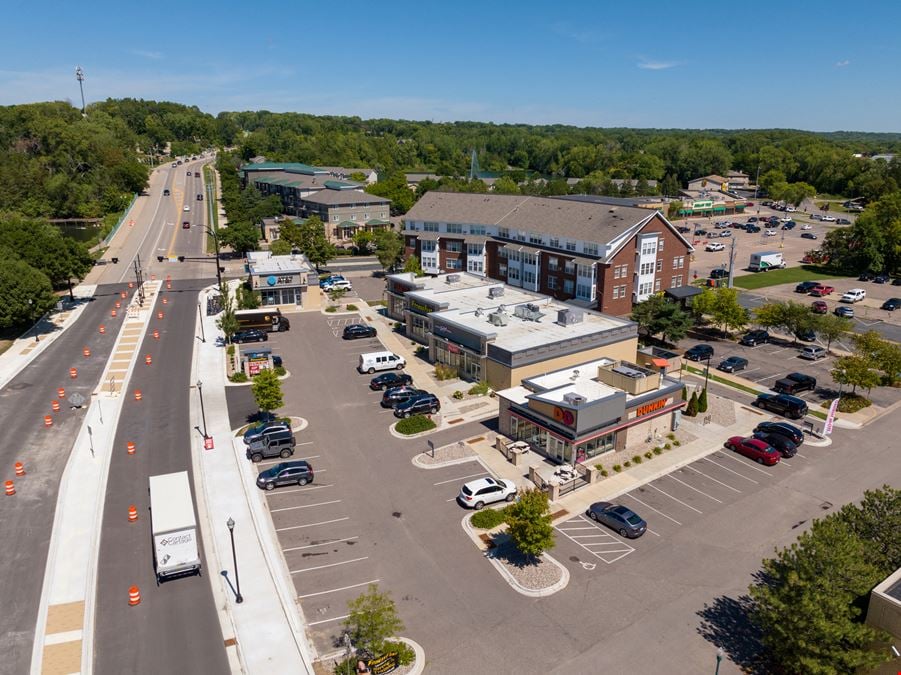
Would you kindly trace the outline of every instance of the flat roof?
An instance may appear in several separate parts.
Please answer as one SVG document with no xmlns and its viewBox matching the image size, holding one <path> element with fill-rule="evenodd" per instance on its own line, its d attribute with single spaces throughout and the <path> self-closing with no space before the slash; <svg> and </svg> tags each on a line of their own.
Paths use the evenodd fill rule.
<svg viewBox="0 0 901 675">
<path fill-rule="evenodd" d="M 562 386 L 542 392 L 532 394 L 529 398 L 556 404 L 564 403 L 564 397 L 568 394 L 575 393 L 585 398 L 587 402 L 597 401 L 613 395 L 621 391 L 615 388 L 595 380 L 584 380 L 580 379 Z"/>
<path fill-rule="evenodd" d="M 300 254 L 293 254 L 295 255 L 263 256 L 248 257 L 248 266 L 250 274 L 255 275 L 287 273 L 290 274 L 304 272 L 313 272 L 314 268 L 304 255 Z M 256 252 L 259 253 L 268 253 L 266 252 Z"/>
</svg>

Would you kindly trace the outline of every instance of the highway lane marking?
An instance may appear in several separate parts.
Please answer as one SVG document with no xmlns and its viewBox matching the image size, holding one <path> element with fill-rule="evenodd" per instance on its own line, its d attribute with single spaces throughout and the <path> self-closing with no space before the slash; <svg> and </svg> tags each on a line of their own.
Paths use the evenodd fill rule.
<svg viewBox="0 0 901 675">
<path fill-rule="evenodd" d="M 773 475 L 769 472 L 761 469 L 754 465 L 750 463 L 751 460 L 740 459 L 739 456 L 735 456 L 734 457 L 735 453 L 725 455 L 743 466 L 747 467 L 766 475 L 770 476 Z"/>
<path fill-rule="evenodd" d="M 486 472 L 483 471 L 479 473 L 450 479 L 443 481 L 437 482 L 432 485 L 437 486 L 457 481 L 480 476 L 485 476 Z"/>
<path fill-rule="evenodd" d="M 654 489 L 686 507 L 700 514 L 703 514 L 703 512 L 696 508 L 686 503 L 671 495 L 652 484 L 648 484 L 648 486 Z"/>
<path fill-rule="evenodd" d="M 348 618 L 351 615 L 344 615 L 328 619 L 316 621 L 317 622 L 308 622 L 307 625 L 312 626 L 330 622 L 341 620 Z"/>
<path fill-rule="evenodd" d="M 703 460 L 711 463 L 725 470 L 738 476 L 755 484 L 759 484 L 759 482 L 724 466 L 704 456 Z"/>
<path fill-rule="evenodd" d="M 122 283 L 127 276 L 132 272 L 133 264 L 136 257 L 140 252 L 153 227 L 153 224 L 156 220 L 161 206 L 163 202 L 163 198 L 160 196 L 157 201 L 157 205 L 148 227 L 136 250 L 135 254 L 130 259 L 118 281 L 118 283 Z"/>
<path fill-rule="evenodd" d="M 289 570 L 290 574 L 296 574 L 323 569 L 329 568 L 346 564 L 349 564 L 369 559 L 369 556 L 358 558 L 340 562 L 307 568 L 293 570 Z"/>
<path fill-rule="evenodd" d="M 340 522 L 344 521 L 349 520 L 349 517 L 345 517 L 341 518 L 335 519 L 303 525 L 293 526 L 289 526 L 275 529 L 276 532 L 287 531 L 312 527 Z"/>
<path fill-rule="evenodd" d="M 692 466 L 687 466 L 685 468 L 695 472 L 737 493 L 741 494 L 741 491 L 706 474 L 697 469 Z"/>
<path fill-rule="evenodd" d="M 680 483 L 686 487 L 707 497 L 718 503 L 722 504 L 722 501 L 702 491 L 669 474 L 664 478 L 670 478 Z"/>
<path fill-rule="evenodd" d="M 167 257 L 172 257 L 175 240 L 180 228 L 175 226 L 169 243 Z M 182 218 L 185 218 L 184 213 L 190 214 L 190 211 L 184 212 L 183 208 L 185 204 L 186 192 L 181 192 L 178 199 L 180 203 L 179 206 L 178 213 L 182 213 Z M 191 221 L 190 215 L 187 220 Z M 178 220 L 176 217 L 176 223 Z"/>
<path fill-rule="evenodd" d="M 345 538 L 330 540 L 315 544 L 285 548 L 282 549 L 284 553 L 290 552 L 323 546 L 350 541 L 360 538 L 357 536 L 353 536 Z"/>
<path fill-rule="evenodd" d="M 300 599 L 307 598 L 350 589 L 361 587 L 370 584 L 378 583 L 381 579 L 375 579 L 361 583 L 319 592 L 296 596 Z"/>
<path fill-rule="evenodd" d="M 640 503 L 648 508 L 678 525 L 681 526 L 682 524 L 678 521 L 668 515 L 648 504 L 642 500 L 634 496 L 630 493 L 625 493 L 624 496 L 629 497 L 634 500 Z"/>
<path fill-rule="evenodd" d="M 317 489 L 321 489 L 335 486 L 332 484 L 324 484 L 322 485 L 312 485 L 305 487 L 301 488 L 297 488 L 289 490 L 284 490 L 274 491 L 267 496 L 271 497 L 301 492 L 305 492 Z"/>
<path fill-rule="evenodd" d="M 333 500 L 325 502 L 320 503 L 305 505 L 301 505 L 289 507 L 285 507 L 276 509 L 270 509 L 270 513 L 274 513 L 286 511 L 290 510 L 294 510 L 317 507 L 320 506 L 333 504 L 341 502 L 343 500 Z"/>
</svg>

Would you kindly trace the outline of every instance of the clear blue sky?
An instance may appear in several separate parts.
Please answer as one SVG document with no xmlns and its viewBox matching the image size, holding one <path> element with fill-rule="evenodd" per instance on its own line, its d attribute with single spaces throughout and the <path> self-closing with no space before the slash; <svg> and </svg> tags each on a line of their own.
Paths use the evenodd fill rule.
<svg viewBox="0 0 901 675">
<path fill-rule="evenodd" d="M 60 99 L 80 101 L 73 68 L 80 64 L 86 73 L 85 94 L 88 101 L 125 97 L 166 100 L 196 105 L 208 112 L 257 109 L 442 121 L 461 120 L 642 127 L 733 128 L 785 127 L 818 130 L 901 131 L 901 46 L 896 35 L 901 22 L 901 3 L 895 1 L 763 0 L 758 2 L 580 1 L 457 2 L 261 0 L 253 3 L 201 0 L 175 2 L 7 0 L 3 14 L 4 38 L 0 44 L 0 104 Z"/>
</svg>

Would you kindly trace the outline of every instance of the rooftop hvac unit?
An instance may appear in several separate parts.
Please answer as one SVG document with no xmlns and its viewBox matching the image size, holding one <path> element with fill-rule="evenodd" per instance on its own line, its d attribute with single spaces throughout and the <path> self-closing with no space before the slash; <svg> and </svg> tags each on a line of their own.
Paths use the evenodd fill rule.
<svg viewBox="0 0 901 675">
<path fill-rule="evenodd" d="M 558 314 L 557 323 L 563 326 L 571 325 L 583 322 L 584 314 L 582 310 L 573 308 L 566 308 L 564 309 L 558 310 Z"/>
<path fill-rule="evenodd" d="M 533 321 L 537 322 L 544 314 L 541 313 L 537 305 L 529 303 L 524 305 L 517 305 L 514 310 L 514 315 L 525 321 Z"/>
<path fill-rule="evenodd" d="M 489 298 L 495 298 L 503 296 L 505 290 L 503 286 L 489 287 Z"/>
<path fill-rule="evenodd" d="M 537 304 L 529 303 L 525 305 L 527 309 L 533 312 L 540 312 L 539 308 Z"/>
<path fill-rule="evenodd" d="M 446 283 L 451 284 L 449 283 L 454 283 L 459 282 L 461 278 L 459 274 L 449 274 L 446 278 Z"/>
<path fill-rule="evenodd" d="M 508 318 L 505 312 L 500 311 L 496 311 L 491 313 L 488 315 L 489 323 L 496 326 L 507 326 Z"/>
<path fill-rule="evenodd" d="M 612 371 L 617 373 L 634 379 L 638 379 L 646 377 L 645 372 L 637 369 L 626 366 L 619 366 L 612 368 Z"/>
<path fill-rule="evenodd" d="M 572 406 L 578 406 L 585 403 L 587 401 L 586 397 L 574 392 L 564 394 L 563 399 L 564 402 Z"/>
</svg>

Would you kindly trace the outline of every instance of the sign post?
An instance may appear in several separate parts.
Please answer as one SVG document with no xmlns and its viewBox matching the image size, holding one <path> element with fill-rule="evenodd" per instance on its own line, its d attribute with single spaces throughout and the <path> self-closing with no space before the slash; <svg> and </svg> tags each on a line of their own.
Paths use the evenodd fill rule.
<svg viewBox="0 0 901 675">
<path fill-rule="evenodd" d="M 436 457 L 435 456 L 435 449 L 434 442 L 431 440 L 427 440 L 427 444 L 429 449 L 429 453 L 432 458 Z"/>
</svg>

